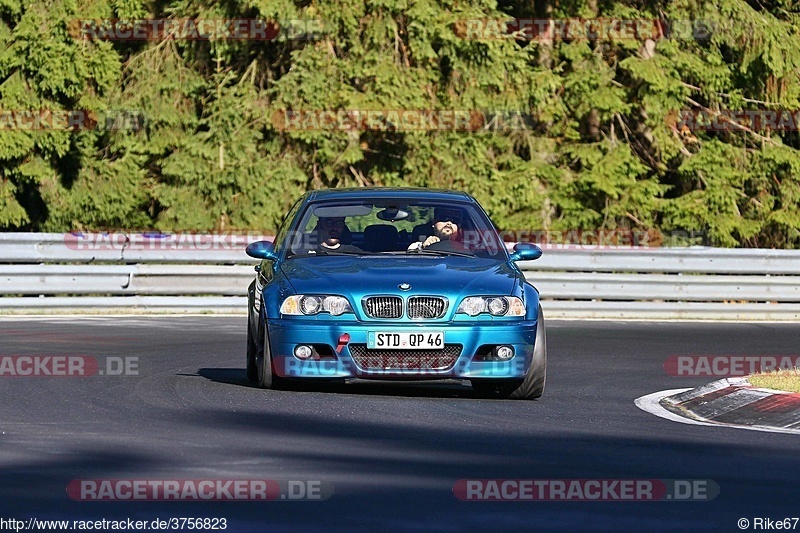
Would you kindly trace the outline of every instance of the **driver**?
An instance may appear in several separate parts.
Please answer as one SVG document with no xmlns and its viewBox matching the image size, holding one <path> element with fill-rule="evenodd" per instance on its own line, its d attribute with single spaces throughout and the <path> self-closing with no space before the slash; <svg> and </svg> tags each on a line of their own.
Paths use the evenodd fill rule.
<svg viewBox="0 0 800 533">
<path fill-rule="evenodd" d="M 439 207 L 434 210 L 434 215 L 432 225 L 434 235 L 427 237 L 424 241 L 412 243 L 407 250 L 429 249 L 443 251 L 466 251 L 467 249 L 462 242 L 461 233 L 462 216 L 460 210 L 456 209 Z"/>
</svg>

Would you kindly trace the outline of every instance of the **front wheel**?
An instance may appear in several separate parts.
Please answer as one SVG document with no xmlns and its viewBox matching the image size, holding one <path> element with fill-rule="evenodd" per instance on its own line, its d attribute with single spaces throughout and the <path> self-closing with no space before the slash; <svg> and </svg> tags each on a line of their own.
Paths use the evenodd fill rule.
<svg viewBox="0 0 800 533">
<path fill-rule="evenodd" d="M 247 334 L 246 370 L 248 381 L 257 382 L 259 374 L 256 359 L 256 354 L 257 348 L 256 343 L 253 339 L 253 336 L 251 330 L 251 321 L 248 315 Z"/>
<path fill-rule="evenodd" d="M 547 364 L 547 355 L 545 325 L 541 305 L 538 306 L 537 328 L 533 355 L 530 367 L 524 379 L 511 381 L 475 380 L 471 382 L 474 389 L 480 393 L 496 391 L 504 398 L 529 400 L 536 399 L 542 396 L 545 388 Z"/>
<path fill-rule="evenodd" d="M 262 356 L 258 359 L 257 370 L 259 387 L 268 389 L 273 388 L 274 381 L 273 377 L 271 352 L 270 347 L 268 331 L 265 325 L 263 329 L 263 335 L 262 339 L 263 343 L 262 348 Z"/>
<path fill-rule="evenodd" d="M 261 356 L 257 360 L 257 366 L 258 384 L 260 388 L 271 389 L 287 388 L 287 380 L 274 374 L 273 369 L 273 362 L 271 354 L 271 350 L 268 331 L 265 324 L 261 338 L 263 343 Z"/>
</svg>

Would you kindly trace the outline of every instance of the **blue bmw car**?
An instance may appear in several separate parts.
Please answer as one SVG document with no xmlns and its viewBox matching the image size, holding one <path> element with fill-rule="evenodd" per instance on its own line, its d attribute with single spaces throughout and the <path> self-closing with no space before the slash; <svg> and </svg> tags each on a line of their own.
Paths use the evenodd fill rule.
<svg viewBox="0 0 800 533">
<path fill-rule="evenodd" d="M 298 381 L 362 379 L 373 380 L 468 380 L 479 393 L 518 399 L 536 399 L 544 393 L 547 360 L 545 326 L 537 289 L 527 281 L 514 262 L 540 258 L 542 251 L 534 244 L 518 243 L 510 254 L 486 213 L 472 196 L 461 192 L 406 188 L 362 188 L 309 191 L 292 206 L 273 242 L 252 242 L 245 252 L 261 261 L 249 290 L 247 349 L 247 377 L 265 388 L 289 387 Z"/>
</svg>

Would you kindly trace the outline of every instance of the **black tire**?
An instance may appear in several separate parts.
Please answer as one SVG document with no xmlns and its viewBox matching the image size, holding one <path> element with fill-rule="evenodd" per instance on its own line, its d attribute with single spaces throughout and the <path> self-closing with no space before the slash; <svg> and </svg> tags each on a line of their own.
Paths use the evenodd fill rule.
<svg viewBox="0 0 800 533">
<path fill-rule="evenodd" d="M 526 376 L 518 386 L 508 391 L 507 397 L 513 399 L 524 399 L 529 400 L 538 398 L 542 396 L 545 388 L 547 364 L 547 353 L 545 324 L 541 304 L 538 308 L 537 329 L 533 355 L 530 367 Z M 505 395 L 503 389 L 500 393 Z"/>
<path fill-rule="evenodd" d="M 258 383 L 259 387 L 269 389 L 273 388 L 275 384 L 273 377 L 272 361 L 270 348 L 268 330 L 264 324 L 263 331 L 261 338 L 263 342 L 261 356 L 257 361 L 257 365 Z"/>
<path fill-rule="evenodd" d="M 472 380 L 471 384 L 476 392 L 484 394 L 497 391 L 502 397 L 512 399 L 533 400 L 542 396 L 545 388 L 546 379 L 547 359 L 546 336 L 544 319 L 541 304 L 538 308 L 537 329 L 533 355 L 530 367 L 524 379 L 511 381 L 477 380 Z"/>
<path fill-rule="evenodd" d="M 257 347 L 252 334 L 250 317 L 248 314 L 247 335 L 247 342 L 246 365 L 247 379 L 252 382 L 258 381 L 258 370 L 256 362 L 256 355 Z"/>
<path fill-rule="evenodd" d="M 258 382 L 259 387 L 267 389 L 280 389 L 289 390 L 290 383 L 285 379 L 274 374 L 273 360 L 272 359 L 268 331 L 265 324 L 261 336 L 262 344 L 261 357 L 256 357 Z"/>
</svg>

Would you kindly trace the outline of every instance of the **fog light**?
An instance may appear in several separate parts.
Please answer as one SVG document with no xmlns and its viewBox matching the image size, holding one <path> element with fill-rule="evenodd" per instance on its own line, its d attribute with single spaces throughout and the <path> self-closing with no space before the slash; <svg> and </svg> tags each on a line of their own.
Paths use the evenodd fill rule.
<svg viewBox="0 0 800 533">
<path fill-rule="evenodd" d="M 505 361 L 510 360 L 514 356 L 514 352 L 513 347 L 509 346 L 498 346 L 495 351 L 495 355 L 498 360 Z"/>
<path fill-rule="evenodd" d="M 304 345 L 297 345 L 294 350 L 294 354 L 297 358 L 302 359 L 308 359 L 312 354 L 312 350 L 310 346 Z"/>
</svg>

